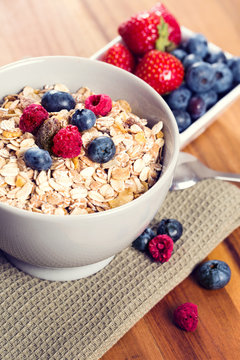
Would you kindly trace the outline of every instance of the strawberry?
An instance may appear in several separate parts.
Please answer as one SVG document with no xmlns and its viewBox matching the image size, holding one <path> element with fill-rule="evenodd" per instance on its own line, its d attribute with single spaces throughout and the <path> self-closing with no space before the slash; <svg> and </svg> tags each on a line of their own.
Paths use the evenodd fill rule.
<svg viewBox="0 0 240 360">
<path fill-rule="evenodd" d="M 103 56 L 101 60 L 108 63 L 116 66 L 128 71 L 132 72 L 134 67 L 134 58 L 132 54 L 130 52 L 123 44 L 119 43 L 118 43 L 109 48 Z"/>
<path fill-rule="evenodd" d="M 156 6 L 149 11 L 142 12 L 133 16 L 128 20 L 120 25 L 118 29 L 119 34 L 121 35 L 128 48 L 136 55 L 140 56 L 151 50 L 156 48 L 162 51 L 172 51 L 181 40 L 181 32 L 180 27 L 177 21 L 171 13 L 161 3 L 157 3 Z"/>
<path fill-rule="evenodd" d="M 157 26 L 159 23 L 159 16 L 153 13 L 151 14 L 148 12 L 143 12 L 131 17 L 129 20 L 121 24 L 118 29 L 119 34 L 121 35 L 128 48 L 136 55 L 142 55 L 151 50 L 155 48 L 155 43 L 158 37 L 158 31 Z"/>
<path fill-rule="evenodd" d="M 145 54 L 141 61 L 139 63 L 136 68 L 135 75 L 136 75 L 145 81 L 150 85 L 160 94 L 165 94 L 169 92 L 174 90 L 180 86 L 183 80 L 184 74 L 184 69 L 182 63 L 174 56 L 168 53 L 164 52 L 154 49 Z"/>
<path fill-rule="evenodd" d="M 159 16 L 160 20 L 158 27 L 159 38 L 158 39 L 155 44 L 155 48 L 161 51 L 171 51 L 177 47 L 177 46 L 181 41 L 181 30 L 179 25 L 176 19 L 167 9 L 162 3 L 157 3 L 150 11 L 150 13 L 154 13 L 155 15 Z"/>
</svg>

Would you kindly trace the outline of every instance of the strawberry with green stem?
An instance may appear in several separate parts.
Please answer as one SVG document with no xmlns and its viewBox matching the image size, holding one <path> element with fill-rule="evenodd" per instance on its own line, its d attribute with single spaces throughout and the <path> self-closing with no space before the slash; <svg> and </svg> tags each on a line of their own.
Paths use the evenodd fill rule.
<svg viewBox="0 0 240 360">
<path fill-rule="evenodd" d="M 159 16 L 160 21 L 157 27 L 159 36 L 155 44 L 155 48 L 161 51 L 167 51 L 169 52 L 175 49 L 181 41 L 181 31 L 180 26 L 176 19 L 167 9 L 162 3 L 157 3 L 150 11 L 150 13 L 154 13 L 155 15 Z"/>
<path fill-rule="evenodd" d="M 172 14 L 159 2 L 156 6 L 149 11 L 142 12 L 133 16 L 128 20 L 120 25 L 118 31 L 127 46 L 132 53 L 138 56 L 142 56 L 149 51 L 156 48 L 161 51 L 171 51 L 181 42 L 181 32 L 179 24 Z"/>
</svg>

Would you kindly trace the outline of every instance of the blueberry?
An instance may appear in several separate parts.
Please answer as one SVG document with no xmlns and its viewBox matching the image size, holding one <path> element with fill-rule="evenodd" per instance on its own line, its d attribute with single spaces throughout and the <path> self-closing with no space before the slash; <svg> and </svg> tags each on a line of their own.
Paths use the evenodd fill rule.
<svg viewBox="0 0 240 360">
<path fill-rule="evenodd" d="M 192 65 L 197 62 L 201 61 L 202 59 L 198 55 L 192 54 L 190 54 L 186 56 L 183 61 L 183 65 L 186 71 L 191 65 Z"/>
<path fill-rule="evenodd" d="M 230 69 L 231 67 L 236 60 L 236 57 L 230 57 L 232 58 L 228 58 L 227 61 L 227 65 Z"/>
<path fill-rule="evenodd" d="M 166 99 L 167 102 L 169 106 L 172 110 L 182 110 L 186 109 L 189 100 L 191 96 L 191 92 L 186 86 L 182 85 L 177 89 L 171 92 Z"/>
<path fill-rule="evenodd" d="M 212 260 L 205 262 L 198 267 L 196 271 L 196 276 L 199 283 L 204 287 L 208 289 L 218 289 L 222 288 L 230 281 L 231 275 L 231 270 L 229 266 L 225 262 L 218 260 Z"/>
<path fill-rule="evenodd" d="M 209 51 L 205 57 L 204 60 L 205 61 L 212 64 L 215 63 L 227 63 L 227 59 L 225 54 L 224 54 L 222 50 L 216 49 L 215 48 L 210 50 Z"/>
<path fill-rule="evenodd" d="M 199 95 L 194 95 L 190 100 L 188 105 L 188 109 L 189 115 L 190 115 L 192 120 L 194 121 L 198 119 L 200 117 L 206 112 L 206 108 L 207 108 L 205 100 Z"/>
<path fill-rule="evenodd" d="M 27 166 L 31 167 L 32 169 L 40 171 L 43 170 L 47 170 L 51 167 L 52 163 L 52 159 L 48 151 L 35 147 L 31 148 L 29 148 L 24 154 L 24 160 Z"/>
<path fill-rule="evenodd" d="M 112 159 L 116 152 L 116 148 L 114 143 L 112 139 L 110 137 L 106 136 L 100 136 L 91 141 L 91 142 L 88 148 L 88 155 L 91 160 L 98 163 L 105 163 Z"/>
<path fill-rule="evenodd" d="M 183 39 L 185 40 L 182 40 L 179 46 L 179 48 L 185 51 L 186 53 L 187 51 L 188 39 Z"/>
<path fill-rule="evenodd" d="M 235 83 L 240 83 L 240 58 L 234 58 L 231 65 L 230 64 L 231 71 L 232 69 L 233 78 Z"/>
<path fill-rule="evenodd" d="M 173 55 L 181 61 L 184 59 L 187 54 L 188 53 L 184 50 L 179 48 L 175 49 L 170 53 Z"/>
<path fill-rule="evenodd" d="M 189 39 L 187 46 L 187 51 L 190 53 L 192 53 L 201 57 L 202 58 L 204 58 L 206 55 L 208 51 L 208 44 L 206 39 L 204 35 L 200 34 L 197 34 L 195 35 Z"/>
<path fill-rule="evenodd" d="M 88 109 L 84 109 L 80 110 L 79 109 L 75 111 L 71 118 L 71 124 L 77 126 L 79 131 L 81 132 L 89 129 L 93 127 L 96 121 L 96 116 L 93 111 L 92 111 Z"/>
<path fill-rule="evenodd" d="M 175 117 L 178 127 L 179 133 L 183 132 L 184 130 L 190 126 L 192 122 L 189 113 L 183 110 L 173 110 L 173 113 Z"/>
<path fill-rule="evenodd" d="M 202 93 L 198 95 L 205 101 L 207 109 L 214 105 L 218 100 L 218 94 L 213 90 L 209 90 L 208 92 Z"/>
<path fill-rule="evenodd" d="M 213 86 L 215 82 L 215 71 L 213 67 L 213 65 L 211 65 L 205 62 L 201 61 L 196 63 L 189 67 L 186 73 L 186 83 L 189 88 L 193 91 L 199 93 L 205 92 L 210 90 Z"/>
<path fill-rule="evenodd" d="M 215 85 L 214 83 L 213 90 L 214 90 L 218 93 L 222 93 L 227 91 L 231 88 L 233 80 L 233 74 L 226 64 L 220 63 L 216 63 L 211 66 L 214 68 L 215 72 Z"/>
<path fill-rule="evenodd" d="M 156 236 L 155 232 L 149 227 L 145 229 L 145 230 L 137 239 L 133 241 L 132 246 L 136 249 L 143 252 L 147 250 L 147 246 L 149 241 Z"/>
<path fill-rule="evenodd" d="M 158 225 L 157 232 L 158 235 L 162 234 L 166 234 L 171 237 L 174 242 L 175 242 L 181 237 L 183 230 L 182 224 L 177 220 L 175 219 L 162 219 Z"/>
<path fill-rule="evenodd" d="M 65 92 L 53 90 L 50 90 L 44 94 L 41 101 L 41 105 L 49 112 L 58 112 L 63 109 L 71 110 L 76 106 L 75 101 L 71 94 Z"/>
</svg>

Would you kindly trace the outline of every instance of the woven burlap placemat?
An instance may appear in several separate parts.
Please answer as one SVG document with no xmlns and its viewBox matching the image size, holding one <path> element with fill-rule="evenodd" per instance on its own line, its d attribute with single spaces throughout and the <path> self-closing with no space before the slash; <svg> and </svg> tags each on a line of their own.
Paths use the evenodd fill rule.
<svg viewBox="0 0 240 360">
<path fill-rule="evenodd" d="M 0 360 L 47 360 L 51 359 L 62 360 L 97 360 L 145 314 L 171 290 L 192 272 L 193 268 L 202 260 L 225 238 L 236 228 L 240 225 L 240 189 L 231 184 L 214 180 L 206 180 L 187 190 L 169 193 L 163 205 L 153 221 L 155 223 L 164 217 L 175 218 L 182 222 L 184 229 L 181 239 L 175 243 L 174 252 L 169 262 L 162 264 L 154 263 L 145 255 L 132 248 L 128 248 L 118 254 L 110 264 L 100 272 L 88 278 L 69 282 L 51 282 L 31 277 L 11 266 L 4 256 L 0 254 L 0 334 Z"/>
</svg>

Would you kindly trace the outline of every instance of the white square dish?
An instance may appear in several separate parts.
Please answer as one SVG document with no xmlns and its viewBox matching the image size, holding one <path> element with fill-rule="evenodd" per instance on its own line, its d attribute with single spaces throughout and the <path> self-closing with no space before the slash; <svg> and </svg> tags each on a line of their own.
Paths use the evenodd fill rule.
<svg viewBox="0 0 240 360">
<path fill-rule="evenodd" d="M 183 148 L 192 141 L 205 131 L 208 126 L 214 121 L 215 121 L 217 116 L 231 104 L 240 94 L 240 84 L 234 88 L 226 95 L 223 97 L 213 106 L 201 117 L 194 122 L 185 130 L 180 134 L 180 148 Z M 95 59 L 99 60 L 106 51 L 113 45 L 117 43 L 122 41 L 120 36 L 118 36 L 90 57 L 91 59 Z M 182 36 L 182 41 L 186 40 L 192 36 L 194 32 L 182 26 L 181 28 Z M 209 49 L 221 49 L 214 44 L 208 41 Z M 225 52 L 226 57 L 229 58 L 233 57 L 230 53 Z"/>
</svg>

